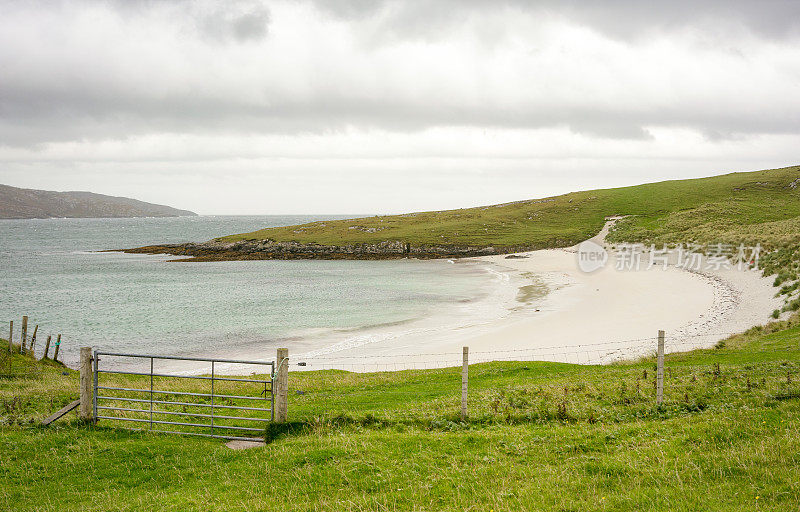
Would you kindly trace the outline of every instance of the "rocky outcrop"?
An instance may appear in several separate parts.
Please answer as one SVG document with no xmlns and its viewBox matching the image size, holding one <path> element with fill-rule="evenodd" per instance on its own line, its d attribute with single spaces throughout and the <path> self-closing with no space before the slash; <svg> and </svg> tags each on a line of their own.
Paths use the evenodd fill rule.
<svg viewBox="0 0 800 512">
<path fill-rule="evenodd" d="M 145 254 L 166 254 L 180 256 L 191 256 L 191 261 L 259 260 L 264 259 L 387 259 L 412 258 L 424 259 L 469 257 L 518 252 L 532 249 L 528 247 L 462 246 L 438 245 L 413 245 L 399 241 L 388 241 L 367 244 L 327 245 L 292 242 L 279 242 L 271 240 L 252 240 L 231 242 L 213 241 L 198 243 L 156 245 L 124 250 L 123 252 Z"/>
</svg>

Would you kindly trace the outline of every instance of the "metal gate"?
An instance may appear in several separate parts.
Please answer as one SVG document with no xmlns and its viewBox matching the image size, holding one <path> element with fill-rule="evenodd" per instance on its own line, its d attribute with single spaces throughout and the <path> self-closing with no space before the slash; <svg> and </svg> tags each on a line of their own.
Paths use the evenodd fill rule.
<svg viewBox="0 0 800 512">
<path fill-rule="evenodd" d="M 263 436 L 267 422 L 274 420 L 274 390 L 275 362 L 130 354 L 95 351 L 93 360 L 94 370 L 94 417 L 130 429 L 228 439 L 253 440 Z M 198 374 L 196 368 L 185 374 L 160 372 L 155 369 L 158 361 L 185 362 L 190 364 L 207 363 L 210 373 Z M 261 379 L 253 372 L 253 379 L 219 373 L 221 367 L 233 365 L 269 370 Z M 109 359 L 127 359 L 132 369 L 104 369 L 101 363 Z"/>
</svg>

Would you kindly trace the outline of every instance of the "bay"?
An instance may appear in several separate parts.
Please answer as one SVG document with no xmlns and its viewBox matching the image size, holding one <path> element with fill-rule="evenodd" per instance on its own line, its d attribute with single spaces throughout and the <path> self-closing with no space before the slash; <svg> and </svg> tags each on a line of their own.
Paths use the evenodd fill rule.
<svg viewBox="0 0 800 512">
<path fill-rule="evenodd" d="M 99 251 L 152 244 L 207 240 L 219 236 L 263 228 L 344 217 L 328 216 L 203 216 L 172 218 L 0 220 L 0 319 L 6 322 L 14 320 L 17 342 L 22 315 L 29 315 L 30 330 L 39 323 L 39 348 L 48 334 L 63 333 L 62 352 L 64 361 L 74 365 L 80 345 L 99 349 L 164 355 L 237 353 L 239 347 L 258 345 L 287 345 L 311 335 L 324 340 L 325 333 L 407 322 L 433 314 L 440 305 L 474 301 L 490 288 L 493 277 L 478 266 L 449 264 L 446 260 L 340 261 L 293 261 L 169 262 L 170 257 Z"/>
</svg>

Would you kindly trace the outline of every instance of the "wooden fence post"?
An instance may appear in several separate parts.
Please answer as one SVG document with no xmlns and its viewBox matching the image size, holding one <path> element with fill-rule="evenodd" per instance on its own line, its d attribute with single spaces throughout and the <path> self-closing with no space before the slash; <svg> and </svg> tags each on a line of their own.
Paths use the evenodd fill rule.
<svg viewBox="0 0 800 512">
<path fill-rule="evenodd" d="M 275 402 L 273 406 L 275 410 L 274 421 L 279 423 L 286 422 L 288 417 L 288 372 L 289 356 L 287 348 L 278 348 L 276 360 L 275 364 L 277 365 L 276 371 L 275 390 Z"/>
<path fill-rule="evenodd" d="M 48 335 L 45 346 L 44 353 L 42 359 L 47 359 L 51 342 L 51 335 Z"/>
<path fill-rule="evenodd" d="M 468 354 L 469 350 L 466 345 L 463 349 L 462 374 L 461 395 L 461 420 L 466 421 L 468 414 L 467 402 L 468 392 Z"/>
<path fill-rule="evenodd" d="M 656 401 L 657 405 L 661 405 L 663 401 L 663 389 L 664 367 L 664 344 L 665 332 L 659 329 L 658 334 L 657 363 L 657 373 L 656 396 Z"/>
<path fill-rule="evenodd" d="M 57 362 L 58 358 L 59 350 L 61 342 L 61 334 L 58 334 L 54 349 L 54 353 L 53 360 Z"/>
<path fill-rule="evenodd" d="M 10 321 L 10 328 L 8 340 L 8 346 L 9 354 L 13 354 L 13 340 L 12 342 L 13 336 L 13 321 L 14 320 Z"/>
<path fill-rule="evenodd" d="M 93 406 L 92 397 L 93 391 L 92 358 L 92 351 L 91 347 L 81 347 L 80 352 L 80 404 L 79 415 L 82 420 L 89 421 L 93 421 Z"/>
<path fill-rule="evenodd" d="M 22 319 L 21 344 L 20 350 L 20 354 L 24 354 L 26 346 L 27 338 L 27 329 L 28 317 L 23 315 Z"/>
<path fill-rule="evenodd" d="M 35 346 L 38 329 L 38 324 L 36 324 L 33 332 L 28 350 L 30 351 L 31 355 L 35 356 Z"/>
</svg>

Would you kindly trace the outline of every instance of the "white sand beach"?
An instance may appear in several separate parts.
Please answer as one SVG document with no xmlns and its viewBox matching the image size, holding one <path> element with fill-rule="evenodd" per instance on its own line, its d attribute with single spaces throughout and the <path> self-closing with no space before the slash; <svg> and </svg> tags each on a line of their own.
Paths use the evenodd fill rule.
<svg viewBox="0 0 800 512">
<path fill-rule="evenodd" d="M 486 264 L 507 286 L 488 300 L 496 303 L 499 309 L 488 312 L 484 309 L 472 316 L 436 315 L 407 325 L 381 328 L 349 336 L 325 346 L 308 345 L 309 351 L 296 351 L 293 360 L 306 362 L 306 369 L 335 368 L 362 371 L 451 366 L 461 363 L 462 346 L 469 346 L 471 362 L 494 360 L 541 360 L 580 363 L 599 363 L 651 354 L 656 350 L 657 330 L 666 331 L 667 352 L 710 346 L 729 335 L 768 321 L 772 311 L 780 306 L 770 279 L 762 277 L 760 271 L 738 269 L 689 271 L 671 265 L 645 270 L 647 263 L 643 257 L 642 271 L 617 270 L 613 252 L 604 268 L 591 273 L 581 271 L 577 263 L 577 247 L 572 248 L 534 251 L 509 257 L 505 255 L 472 259 Z M 610 223 L 592 240 L 602 244 Z"/>
<path fill-rule="evenodd" d="M 717 341 L 770 320 L 770 314 L 783 303 L 776 297 L 771 278 L 764 278 L 759 270 L 708 270 L 704 261 L 699 270 L 688 270 L 671 265 L 648 268 L 648 255 L 642 255 L 641 270 L 618 270 L 618 253 L 603 243 L 612 220 L 590 241 L 609 250 L 607 264 L 595 272 L 583 272 L 578 263 L 579 246 L 451 261 L 452 265 L 464 265 L 467 272 L 486 272 L 494 276 L 494 285 L 474 301 L 442 305 L 426 316 L 406 322 L 354 330 L 323 330 L 305 333 L 291 339 L 250 345 L 218 353 L 217 357 L 264 361 L 274 354 L 275 346 L 289 346 L 292 370 L 342 369 L 352 371 L 385 371 L 460 366 L 463 346 L 468 346 L 470 363 L 503 360 L 550 361 L 585 364 L 605 363 L 653 354 L 656 350 L 658 330 L 665 330 L 665 351 L 670 352 L 713 346 Z M 223 373 L 249 372 L 253 369 L 232 365 L 218 370 Z M 199 369 L 188 363 L 171 369 L 194 374 Z"/>
</svg>

